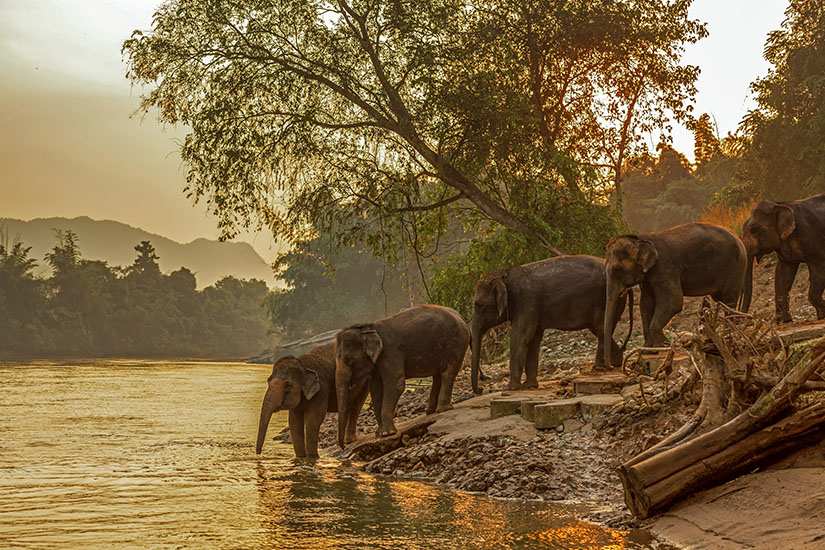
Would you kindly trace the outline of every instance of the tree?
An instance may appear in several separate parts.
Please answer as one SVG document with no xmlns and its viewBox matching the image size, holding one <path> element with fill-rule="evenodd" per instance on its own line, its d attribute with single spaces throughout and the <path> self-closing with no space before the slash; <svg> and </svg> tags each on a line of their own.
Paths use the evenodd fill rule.
<svg viewBox="0 0 825 550">
<path fill-rule="evenodd" d="M 773 65 L 768 74 L 751 85 L 758 107 L 747 114 L 741 123 L 741 129 L 748 141 L 744 158 L 744 175 L 753 187 L 751 194 L 761 193 L 772 200 L 789 200 L 825 191 L 825 47 L 825 4 L 814 0 L 790 0 L 781 29 L 770 33 L 765 46 L 765 58 Z"/>
<path fill-rule="evenodd" d="M 350 325 L 357 322 L 366 322 L 395 313 L 404 307 L 410 306 L 402 287 L 403 272 L 376 259 L 365 245 L 336 248 L 328 236 L 322 236 L 308 241 L 301 241 L 289 252 L 278 258 L 274 265 L 276 276 L 285 283 L 286 289 L 271 293 L 267 304 L 271 324 L 288 340 Z"/>
<path fill-rule="evenodd" d="M 697 167 L 704 166 L 717 155 L 721 153 L 721 145 L 719 140 L 710 121 L 710 116 L 705 112 L 691 125 L 694 136 L 694 156 Z"/>
<path fill-rule="evenodd" d="M 493 2 L 356 0 L 239 1 L 172 0 L 159 7 L 150 32 L 135 31 L 123 46 L 132 82 L 154 86 L 142 97 L 141 111 L 157 108 L 160 122 L 191 127 L 180 152 L 187 169 L 187 191 L 197 200 L 205 196 L 226 237 L 240 224 L 265 223 L 289 242 L 312 239 L 316 226 L 336 227 L 338 239 L 353 242 L 377 234 L 382 242 L 404 240 L 400 225 L 444 225 L 444 218 L 464 221 L 471 226 L 497 224 L 537 241 L 554 255 L 571 242 L 562 212 L 569 204 L 603 202 L 605 187 L 618 186 L 627 156 L 641 147 L 639 134 L 666 127 L 668 118 L 685 119 L 698 68 L 679 64 L 682 47 L 706 35 L 703 25 L 686 17 L 690 0 L 573 1 L 501 0 Z"/>
</svg>

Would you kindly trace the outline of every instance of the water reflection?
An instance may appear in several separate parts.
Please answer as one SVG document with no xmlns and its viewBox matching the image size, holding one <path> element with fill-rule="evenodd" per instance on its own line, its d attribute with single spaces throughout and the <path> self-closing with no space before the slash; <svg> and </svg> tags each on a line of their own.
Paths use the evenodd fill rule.
<svg viewBox="0 0 825 550">
<path fill-rule="evenodd" d="M 284 471 L 275 465 L 261 463 L 258 468 L 259 500 L 263 529 L 267 534 L 267 544 L 289 550 L 307 548 L 430 549 L 546 548 L 551 549 L 625 549 L 625 533 L 607 530 L 574 519 L 572 508 L 552 508 L 544 504 L 494 500 L 480 496 L 446 491 L 432 484 L 410 480 L 389 482 L 381 478 L 345 472 L 334 464 L 318 464 L 313 468 Z"/>
<path fill-rule="evenodd" d="M 260 403 L 270 367 L 214 363 L 164 363 L 145 361 L 0 366 L 0 539 L 3 548 L 275 548 L 291 549 L 358 548 L 445 548 L 624 548 L 626 535 L 574 520 L 575 510 L 533 503 L 500 501 L 457 493 L 416 481 L 394 481 L 352 472 L 331 459 L 294 460 L 290 446 L 275 442 L 267 445 L 262 459 L 253 453 Z M 286 425 L 285 413 L 272 418 L 272 433 Z"/>
</svg>

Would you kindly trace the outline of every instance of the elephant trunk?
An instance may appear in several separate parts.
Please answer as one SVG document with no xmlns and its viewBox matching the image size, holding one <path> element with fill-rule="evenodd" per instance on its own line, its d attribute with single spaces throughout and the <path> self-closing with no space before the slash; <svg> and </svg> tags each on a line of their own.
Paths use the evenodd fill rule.
<svg viewBox="0 0 825 550">
<path fill-rule="evenodd" d="M 620 283 L 612 281 L 608 278 L 607 285 L 603 337 L 603 346 L 605 359 L 605 363 L 609 365 L 609 359 L 611 355 L 613 334 L 617 320 L 616 316 L 618 304 L 621 294 L 624 289 Z"/>
<path fill-rule="evenodd" d="M 480 394 L 482 392 L 478 385 L 480 359 L 481 353 L 481 347 L 483 336 L 486 331 L 482 329 L 481 324 L 474 320 L 472 329 L 471 340 L 471 381 L 472 389 L 475 394 Z"/>
<path fill-rule="evenodd" d="M 256 447 L 256 454 L 260 454 L 264 443 L 266 434 L 271 417 L 273 413 L 279 410 L 283 401 L 283 393 L 276 388 L 271 387 L 267 391 L 262 404 Z"/>
<path fill-rule="evenodd" d="M 633 328 L 633 319 L 634 297 L 634 293 L 632 288 L 628 288 L 626 292 L 627 292 L 627 303 L 629 315 L 629 325 L 627 334 L 620 348 L 622 355 L 625 351 L 628 343 L 631 337 Z"/>
<path fill-rule="evenodd" d="M 740 299 L 740 311 L 744 313 L 748 312 L 752 297 L 753 285 L 753 266 L 756 259 L 756 255 L 750 254 L 748 256 L 748 262 L 744 280 L 742 293 Z"/>
<path fill-rule="evenodd" d="M 349 400 L 349 380 L 341 377 L 336 377 L 336 389 L 338 404 L 338 441 L 339 447 L 343 449 L 345 446 L 345 442 L 349 411 L 350 407 Z"/>
</svg>

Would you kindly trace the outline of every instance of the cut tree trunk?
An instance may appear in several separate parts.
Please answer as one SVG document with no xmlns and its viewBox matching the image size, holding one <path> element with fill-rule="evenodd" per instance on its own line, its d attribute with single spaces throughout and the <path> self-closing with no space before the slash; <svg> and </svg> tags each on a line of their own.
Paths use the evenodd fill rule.
<svg viewBox="0 0 825 550">
<path fill-rule="evenodd" d="M 792 407 L 792 401 L 801 391 L 810 390 L 806 385 L 808 378 L 825 363 L 825 340 L 819 342 L 812 349 L 808 359 L 800 362 L 768 392 L 744 411 L 722 425 L 724 390 L 726 373 L 742 372 L 749 358 L 735 357 L 713 325 L 713 320 L 705 314 L 707 340 L 700 345 L 704 353 L 702 401 L 693 417 L 678 431 L 655 446 L 631 459 L 620 467 L 619 474 L 625 489 L 625 502 L 633 514 L 641 518 L 646 518 L 697 490 L 733 477 L 755 464 L 819 436 L 825 429 L 825 404 L 819 404 L 780 420 Z M 821 330 L 812 332 L 805 330 L 814 337 L 823 335 Z M 694 434 L 710 429 L 701 435 Z"/>
<path fill-rule="evenodd" d="M 675 502 L 696 491 L 725 481 L 743 473 L 767 460 L 784 454 L 791 450 L 821 441 L 825 436 L 825 403 L 817 403 L 722 448 L 712 454 L 680 468 L 665 472 L 659 468 L 656 473 L 666 476 L 650 484 L 650 473 L 646 471 L 647 481 L 633 465 L 620 474 L 625 487 L 626 504 L 634 515 L 643 519 L 662 511 Z M 701 436 L 691 442 L 702 441 Z"/>
</svg>

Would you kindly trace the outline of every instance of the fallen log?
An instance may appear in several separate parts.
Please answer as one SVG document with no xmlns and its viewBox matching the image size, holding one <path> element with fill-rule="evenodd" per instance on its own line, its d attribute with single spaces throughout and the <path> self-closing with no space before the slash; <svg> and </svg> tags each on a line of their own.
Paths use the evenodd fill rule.
<svg viewBox="0 0 825 550">
<path fill-rule="evenodd" d="M 731 479 L 771 459 L 803 446 L 813 444 L 825 439 L 825 403 L 817 403 L 760 430 L 711 455 L 689 465 L 648 486 L 642 486 L 641 478 L 637 476 L 621 477 L 625 487 L 626 505 L 636 517 L 643 519 L 662 511 L 675 502 L 696 491 Z"/>
<path fill-rule="evenodd" d="M 698 489 L 737 475 L 743 465 L 774 456 L 776 449 L 785 449 L 798 445 L 814 432 L 818 433 L 825 414 L 825 408 L 807 410 L 802 417 L 793 416 L 783 422 L 778 419 L 792 407 L 793 400 L 801 391 L 813 388 L 806 386 L 808 378 L 825 363 L 825 339 L 816 344 L 807 356 L 752 405 L 738 415 L 731 414 L 731 406 L 724 415 L 725 389 L 730 381 L 730 374 L 744 371 L 749 358 L 744 355 L 734 356 L 733 349 L 716 330 L 714 316 L 707 309 L 703 314 L 703 331 L 708 339 L 696 344 L 704 352 L 702 400 L 693 417 L 677 432 L 655 446 L 631 459 L 620 467 L 619 472 L 625 491 L 625 502 L 634 515 L 643 518 L 662 510 L 674 502 Z M 823 335 L 806 327 L 805 333 L 815 337 Z M 786 330 L 786 335 L 798 333 Z M 775 423 L 771 430 L 765 427 Z"/>
<path fill-rule="evenodd" d="M 397 433 L 389 436 L 379 437 L 372 435 L 362 436 L 343 450 L 342 457 L 351 458 L 362 460 L 372 460 L 402 446 L 406 446 L 410 439 L 421 436 L 427 432 L 430 425 L 437 421 L 437 416 L 428 414 L 397 425 Z"/>
</svg>

